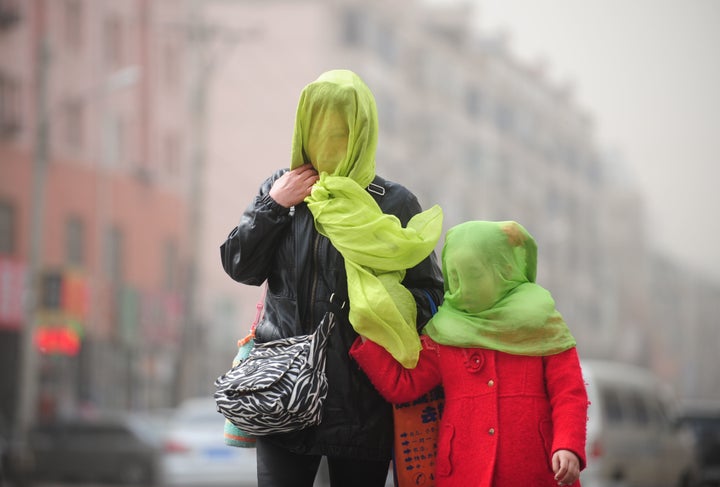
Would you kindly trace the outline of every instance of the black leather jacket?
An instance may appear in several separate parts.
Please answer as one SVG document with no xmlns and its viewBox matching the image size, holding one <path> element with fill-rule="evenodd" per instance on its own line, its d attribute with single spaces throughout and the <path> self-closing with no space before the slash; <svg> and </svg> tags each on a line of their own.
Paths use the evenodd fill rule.
<svg viewBox="0 0 720 487">
<path fill-rule="evenodd" d="M 350 457 L 369 460 L 390 460 L 393 435 L 391 406 L 378 394 L 366 376 L 347 354 L 357 335 L 348 320 L 347 286 L 344 260 L 328 239 L 315 230 L 313 218 L 305 202 L 290 210 L 277 204 L 268 194 L 271 186 L 286 170 L 280 170 L 262 184 L 259 193 L 245 211 L 240 222 L 220 248 L 223 268 L 235 280 L 248 285 L 259 285 L 268 280 L 264 317 L 256 328 L 256 340 L 260 342 L 312 332 L 326 311 L 333 311 L 338 319 L 328 344 L 326 373 L 330 384 L 321 425 L 297 432 L 267 437 L 272 441 L 297 453 Z M 412 292 L 418 305 L 418 330 L 432 317 L 428 295 L 439 305 L 443 295 L 442 275 L 434 253 L 417 266 L 407 271 L 403 284 Z M 385 213 L 396 215 L 404 225 L 421 209 L 416 197 L 401 185 L 377 177 L 367 188 Z"/>
</svg>

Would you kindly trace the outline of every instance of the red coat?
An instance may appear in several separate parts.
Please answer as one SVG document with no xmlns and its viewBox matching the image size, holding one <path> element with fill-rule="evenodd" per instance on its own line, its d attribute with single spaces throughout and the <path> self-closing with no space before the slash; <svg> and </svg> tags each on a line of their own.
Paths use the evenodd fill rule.
<svg viewBox="0 0 720 487">
<path fill-rule="evenodd" d="M 416 369 L 405 369 L 381 347 L 370 341 L 363 343 L 358 339 L 349 352 L 365 371 L 379 392 L 391 403 L 410 402 L 442 382 L 446 399 L 439 432 L 436 469 L 436 487 L 558 487 L 551 466 L 551 455 L 558 449 L 569 449 L 579 457 L 581 469 L 586 466 L 585 445 L 588 401 L 576 348 L 555 355 L 544 357 L 519 356 L 486 349 L 462 348 L 440 345 L 423 335 L 423 347 Z"/>
</svg>

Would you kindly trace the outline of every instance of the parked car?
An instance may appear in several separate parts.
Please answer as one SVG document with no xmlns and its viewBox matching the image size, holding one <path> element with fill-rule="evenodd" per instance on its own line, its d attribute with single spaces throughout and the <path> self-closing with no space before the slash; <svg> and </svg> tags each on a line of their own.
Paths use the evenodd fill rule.
<svg viewBox="0 0 720 487">
<path fill-rule="evenodd" d="M 720 404 L 708 405 L 695 404 L 684 408 L 679 421 L 690 427 L 695 434 L 700 472 L 700 485 L 707 486 L 720 486 Z"/>
<path fill-rule="evenodd" d="M 164 487 L 253 487 L 257 486 L 256 449 L 228 446 L 224 442 L 224 425 L 225 419 L 217 410 L 216 404 L 212 396 L 187 399 L 182 402 L 171 416 L 165 436 L 161 465 L 162 476 Z M 329 487 L 329 476 L 326 462 L 323 458 L 314 485 L 314 487 Z"/>
<path fill-rule="evenodd" d="M 31 465 L 31 454 L 28 448 L 22 448 L 19 442 L 14 437 L 14 432 L 9 421 L 0 416 L 0 487 L 27 487 L 30 483 L 29 473 Z"/>
<path fill-rule="evenodd" d="M 104 416 L 100 418 L 58 420 L 37 425 L 30 433 L 29 442 L 32 455 L 32 480 L 42 482 L 88 482 L 144 486 L 157 484 L 159 468 L 159 437 L 154 435 L 154 431 L 145 421 L 127 414 L 114 416 Z"/>
<path fill-rule="evenodd" d="M 583 487 L 690 487 L 696 484 L 698 476 L 698 467 L 695 454 L 694 438 L 690 430 L 677 421 L 677 411 L 671 389 L 649 371 L 629 365 L 607 361 L 583 360 L 582 367 L 590 401 L 587 430 L 587 469 L 580 474 Z"/>
<path fill-rule="evenodd" d="M 7 423 L 0 414 L 0 487 L 4 487 L 8 484 L 10 473 L 9 474 L 10 464 L 10 441 L 11 433 Z"/>
<path fill-rule="evenodd" d="M 239 487 L 257 485 L 255 449 L 227 446 L 224 442 L 224 417 L 218 412 L 214 399 L 210 396 L 189 399 L 183 402 L 171 416 L 165 438 L 161 463 L 163 483 L 166 487 L 228 486 Z"/>
</svg>

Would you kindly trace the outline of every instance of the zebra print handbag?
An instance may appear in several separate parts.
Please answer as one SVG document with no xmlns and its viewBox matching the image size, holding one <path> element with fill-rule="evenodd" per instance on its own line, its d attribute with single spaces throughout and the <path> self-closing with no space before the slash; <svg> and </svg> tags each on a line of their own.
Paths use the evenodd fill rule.
<svg viewBox="0 0 720 487">
<path fill-rule="evenodd" d="M 327 312 L 314 332 L 310 334 L 275 340 L 264 343 L 256 343 L 247 358 L 224 374 L 216 379 L 214 395 L 218 409 L 230 422 L 247 433 L 258 436 L 294 431 L 318 424 L 322 421 L 322 410 L 328 387 L 325 371 L 327 341 L 335 322 L 334 313 Z"/>
</svg>

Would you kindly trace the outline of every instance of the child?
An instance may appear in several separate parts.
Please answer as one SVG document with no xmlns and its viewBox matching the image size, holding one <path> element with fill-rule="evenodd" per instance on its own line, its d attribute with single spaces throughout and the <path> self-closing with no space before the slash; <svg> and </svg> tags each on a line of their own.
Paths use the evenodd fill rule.
<svg viewBox="0 0 720 487">
<path fill-rule="evenodd" d="M 444 388 L 445 404 L 438 437 L 435 478 L 437 487 L 505 487 L 580 486 L 579 473 L 586 465 L 585 453 L 587 396 L 574 341 L 549 292 L 535 283 L 537 247 L 533 237 L 517 222 L 470 221 L 451 228 L 447 233 L 442 255 L 444 283 L 444 302 L 424 329 L 421 339 L 423 346 L 417 366 L 407 370 L 379 345 L 362 337 L 356 340 L 350 352 L 382 395 L 390 402 L 398 403 L 411 401 L 439 384 Z"/>
</svg>

